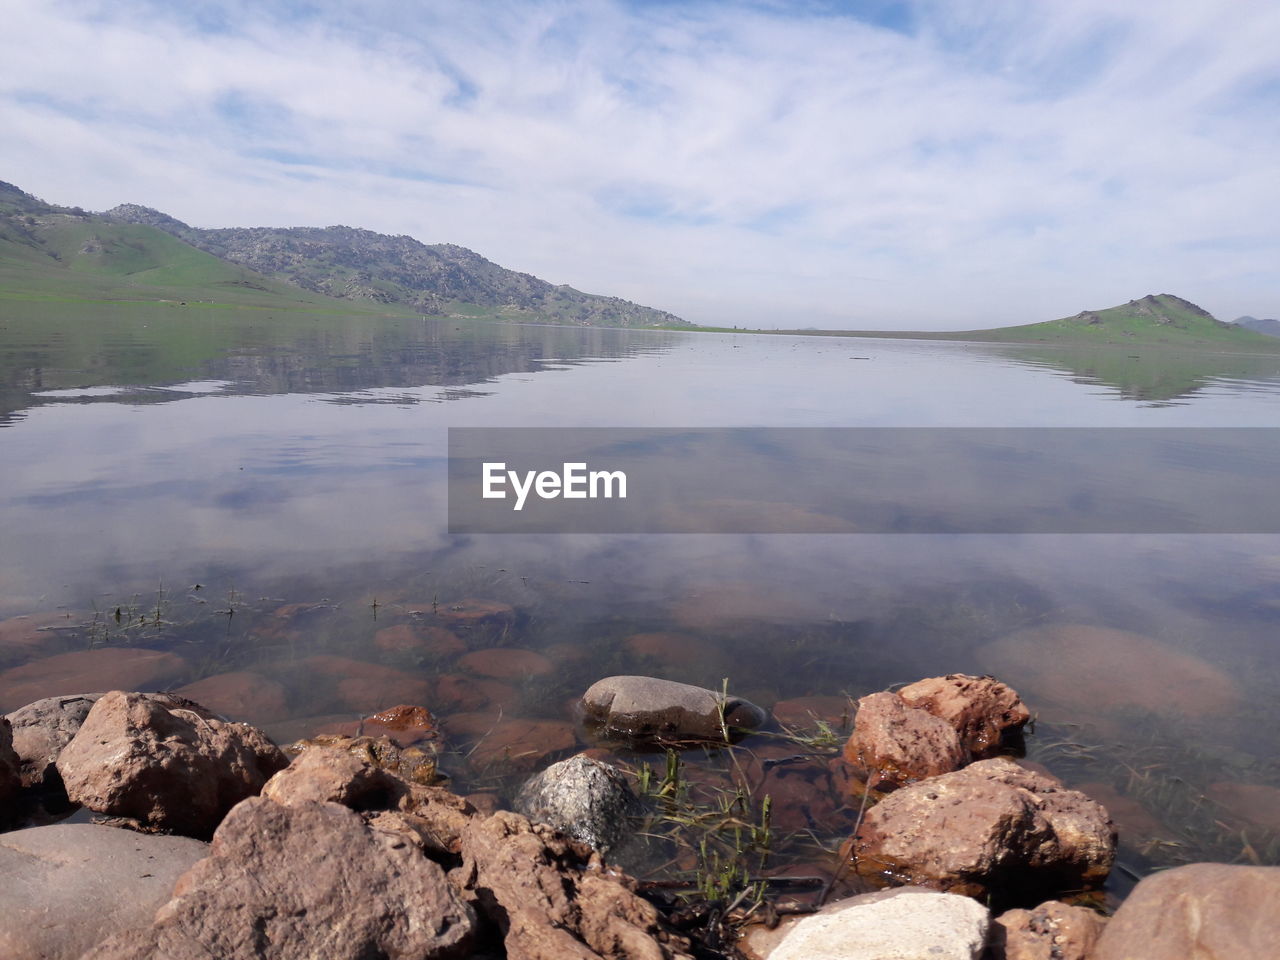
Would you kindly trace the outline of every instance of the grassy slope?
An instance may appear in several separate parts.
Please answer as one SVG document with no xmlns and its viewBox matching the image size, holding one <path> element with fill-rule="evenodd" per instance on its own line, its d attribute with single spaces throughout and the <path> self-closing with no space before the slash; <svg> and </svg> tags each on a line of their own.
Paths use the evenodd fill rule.
<svg viewBox="0 0 1280 960">
<path fill-rule="evenodd" d="M 347 313 L 387 313 L 381 305 L 340 301 L 266 277 L 203 252 L 153 227 L 108 223 L 97 218 L 42 211 L 31 224 L 20 218 L 0 216 L 0 299 L 38 301 L 185 301 L 192 307 L 241 307 L 280 310 L 335 311 Z"/>
</svg>

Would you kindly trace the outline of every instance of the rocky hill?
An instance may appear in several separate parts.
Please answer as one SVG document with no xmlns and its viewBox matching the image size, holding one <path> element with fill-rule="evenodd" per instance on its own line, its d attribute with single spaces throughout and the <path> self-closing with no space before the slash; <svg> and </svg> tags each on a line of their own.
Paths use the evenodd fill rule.
<svg viewBox="0 0 1280 960">
<path fill-rule="evenodd" d="M 1237 318 L 1234 323 L 1239 326 L 1272 336 L 1280 337 L 1280 320 L 1274 319 L 1261 319 L 1246 315 Z"/>
<path fill-rule="evenodd" d="M 348 226 L 277 228 L 197 229 L 152 208 L 126 203 L 101 214 L 109 221 L 155 227 L 226 261 L 330 297 L 409 305 L 419 312 L 436 315 L 494 313 L 506 319 L 630 327 L 684 323 L 677 316 L 618 298 L 587 294 L 565 285 L 554 285 L 528 274 L 509 270 L 464 247 L 451 244 L 424 244 L 407 235 L 391 236 Z"/>
</svg>

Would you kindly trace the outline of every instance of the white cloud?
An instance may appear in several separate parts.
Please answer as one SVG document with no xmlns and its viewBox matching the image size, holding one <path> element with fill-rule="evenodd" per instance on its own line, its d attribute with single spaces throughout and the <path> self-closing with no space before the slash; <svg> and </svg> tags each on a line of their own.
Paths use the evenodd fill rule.
<svg viewBox="0 0 1280 960">
<path fill-rule="evenodd" d="M 1223 316 L 1280 314 L 1274 226 L 1280 212 L 1275 44 L 1280 38 L 1280 9 L 1268 3 L 1173 2 L 1152 6 L 1084 0 L 1046 4 L 932 2 L 917 4 L 910 36 L 858 20 L 736 4 L 638 5 L 587 1 L 361 6 L 358 19 L 342 4 L 290 19 L 236 3 L 186 7 L 0 0 L 4 21 L 25 26 L 0 38 L 0 123 L 7 132 L 3 177 L 51 200 L 101 209 L 126 200 L 150 204 L 199 226 L 345 223 L 469 246 L 509 267 L 674 310 L 694 320 L 732 324 L 957 327 L 1045 319 L 1154 292 L 1179 292 Z"/>
</svg>

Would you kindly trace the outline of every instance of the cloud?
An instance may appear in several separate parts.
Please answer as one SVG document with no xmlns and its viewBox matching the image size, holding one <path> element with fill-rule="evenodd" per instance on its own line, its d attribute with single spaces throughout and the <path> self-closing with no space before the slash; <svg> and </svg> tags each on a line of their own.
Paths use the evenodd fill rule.
<svg viewBox="0 0 1280 960">
<path fill-rule="evenodd" d="M 1280 314 L 1274 229 L 1280 207 L 1275 110 L 1280 9 L 1269 3 L 1124 5 L 1088 0 L 1034 5 L 972 0 L 901 3 L 622 3 L 588 0 L 430 4 L 39 2 L 0 0 L 6 22 L 26 25 L 0 39 L 0 122 L 8 132 L 4 178 L 55 201 L 98 208 L 135 200 L 202 226 L 345 223 L 469 246 L 505 265 L 589 290 L 622 295 L 711 323 L 942 328 L 1033 321 L 1167 290 L 1198 301 L 1221 316 Z"/>
</svg>

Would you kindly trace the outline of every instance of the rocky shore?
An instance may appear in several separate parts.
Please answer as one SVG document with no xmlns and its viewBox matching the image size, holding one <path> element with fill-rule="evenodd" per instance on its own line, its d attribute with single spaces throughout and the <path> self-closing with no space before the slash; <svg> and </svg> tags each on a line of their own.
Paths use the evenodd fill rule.
<svg viewBox="0 0 1280 960">
<path fill-rule="evenodd" d="M 81 960 L 249 958 L 479 958 L 651 960 L 724 957 L 781 960 L 1198 960 L 1276 956 L 1280 925 L 1270 908 L 1280 890 L 1280 868 L 1198 863 L 1147 876 L 1109 919 L 1097 894 L 1115 861 L 1117 829 L 1103 804 L 1017 757 L 1030 711 L 1015 691 L 993 678 L 948 674 L 847 703 L 779 703 L 769 712 L 738 696 L 651 676 L 603 677 L 584 691 L 576 706 L 589 748 L 573 754 L 576 735 L 548 750 L 512 750 L 541 736 L 497 720 L 480 741 L 526 776 L 507 804 L 494 793 L 451 793 L 437 766 L 442 739 L 466 723 L 442 729 L 427 703 L 380 703 L 352 730 L 322 731 L 281 747 L 253 724 L 217 713 L 186 695 L 118 690 L 36 699 L 0 719 L 0 857 L 0 957 Z M 635 879 L 620 867 L 652 830 L 653 818 L 690 819 L 699 795 L 719 830 L 728 823 L 745 849 L 768 851 L 770 830 L 820 819 L 845 826 L 845 842 L 814 877 L 709 871 L 701 887 Z M 841 750 L 799 750 L 793 724 L 840 709 L 853 721 Z M 724 783 L 680 783 L 680 750 L 733 753 Z M 378 682 L 332 665 L 352 697 L 373 704 Z M 667 773 L 617 760 L 623 745 L 666 759 Z M 483 670 L 539 671 L 542 661 L 498 656 Z M 673 862 L 707 864 L 708 856 L 679 846 L 656 847 Z M 756 748 L 732 748 L 746 736 Z"/>
</svg>

